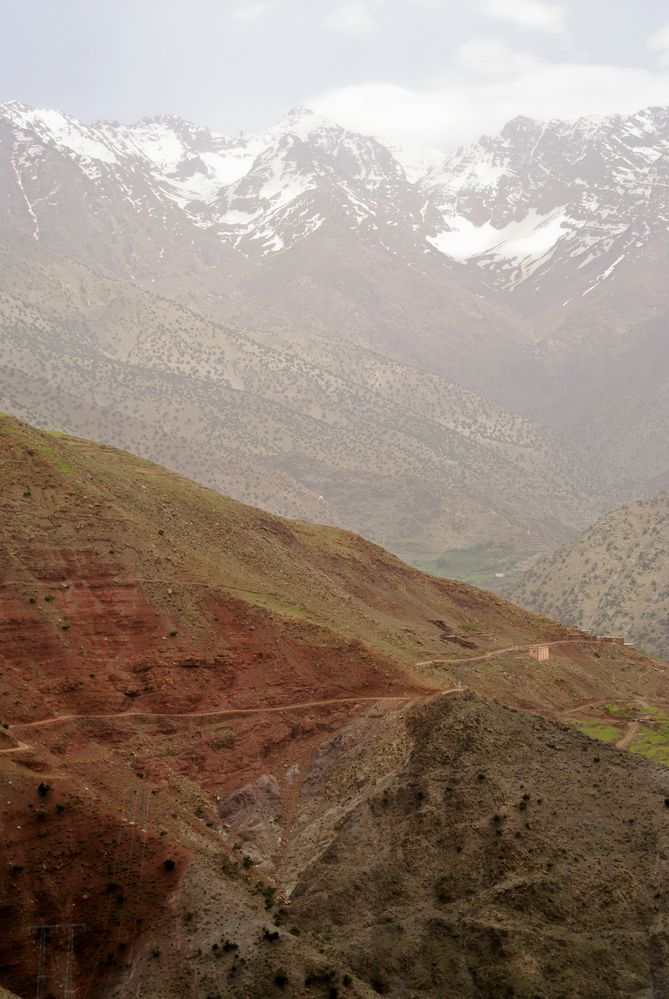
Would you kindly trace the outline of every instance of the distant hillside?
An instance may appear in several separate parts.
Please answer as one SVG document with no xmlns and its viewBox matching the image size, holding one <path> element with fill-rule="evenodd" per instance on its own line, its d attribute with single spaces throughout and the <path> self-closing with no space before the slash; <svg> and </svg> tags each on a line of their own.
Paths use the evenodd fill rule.
<svg viewBox="0 0 669 999">
<path fill-rule="evenodd" d="M 55 256 L 33 241 L 0 238 L 0 407 L 32 423 L 92 437 L 161 462 L 227 494 L 276 513 L 349 527 L 416 563 L 432 568 L 446 551 L 481 545 L 500 550 L 512 564 L 538 548 L 552 547 L 574 536 L 623 493 L 613 471 L 540 427 L 438 375 L 418 370 L 351 343 L 283 331 L 244 332 L 208 320 L 175 302 L 150 293 L 129 282 L 104 278 L 81 265 Z"/>
<path fill-rule="evenodd" d="M 669 492 L 664 492 L 649 501 L 629 504 L 605 516 L 575 541 L 542 560 L 513 587 L 509 595 L 525 606 L 599 634 L 617 634 L 656 655 L 669 659 Z"/>
<path fill-rule="evenodd" d="M 574 537 L 600 514 L 633 497 L 652 495 L 669 473 L 666 366 L 669 109 L 657 106 L 632 115 L 545 122 L 522 118 L 437 162 L 432 154 L 407 175 L 405 154 L 298 107 L 260 135 L 224 136 L 170 115 L 129 125 L 107 122 L 85 125 L 65 112 L 0 104 L 0 196 L 6 210 L 0 241 L 0 407 L 22 418 L 129 448 L 274 512 L 347 525 L 420 565 L 491 585 L 495 575 Z"/>
</svg>

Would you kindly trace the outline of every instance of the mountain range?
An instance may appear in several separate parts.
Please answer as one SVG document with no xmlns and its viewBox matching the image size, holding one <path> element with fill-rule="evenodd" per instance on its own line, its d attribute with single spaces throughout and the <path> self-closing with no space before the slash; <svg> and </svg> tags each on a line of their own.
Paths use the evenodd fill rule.
<svg viewBox="0 0 669 999">
<path fill-rule="evenodd" d="M 228 137 L 168 115 L 128 125 L 107 122 L 85 125 L 66 114 L 12 103 L 0 106 L 0 198 L 4 216 L 0 286 L 0 404 L 24 418 L 134 449 L 239 497 L 281 513 L 349 525 L 418 563 L 436 569 L 460 550 L 463 572 L 484 582 L 576 535 L 604 511 L 631 497 L 651 495 L 668 475 L 669 396 L 662 362 L 669 313 L 667 181 L 669 110 L 655 107 L 632 116 L 545 123 L 515 118 L 499 134 L 444 156 L 415 157 L 298 107 L 261 135 Z"/>
</svg>

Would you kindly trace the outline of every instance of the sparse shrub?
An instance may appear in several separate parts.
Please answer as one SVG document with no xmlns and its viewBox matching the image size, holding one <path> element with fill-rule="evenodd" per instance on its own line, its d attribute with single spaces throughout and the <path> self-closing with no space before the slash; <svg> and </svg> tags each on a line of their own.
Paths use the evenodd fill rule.
<svg viewBox="0 0 669 999">
<path fill-rule="evenodd" d="M 275 984 L 280 988 L 283 989 L 289 980 L 287 973 L 283 969 L 279 969 L 276 974 L 274 980 Z"/>
<path fill-rule="evenodd" d="M 171 859 L 166 859 L 163 863 L 163 867 L 166 872 L 170 872 L 174 870 L 176 866 L 175 862 Z"/>
<path fill-rule="evenodd" d="M 41 781 L 38 787 L 38 793 L 39 797 L 45 798 L 49 793 L 51 789 L 49 785 Z"/>
<path fill-rule="evenodd" d="M 279 937 L 279 932 L 275 930 L 276 931 L 271 931 L 267 928 L 264 928 L 263 931 L 262 939 L 271 942 L 275 942 Z"/>
<path fill-rule="evenodd" d="M 379 994 L 384 996 L 390 990 L 387 982 L 383 976 L 379 973 L 376 973 L 372 978 L 370 982 L 371 988 Z"/>
</svg>

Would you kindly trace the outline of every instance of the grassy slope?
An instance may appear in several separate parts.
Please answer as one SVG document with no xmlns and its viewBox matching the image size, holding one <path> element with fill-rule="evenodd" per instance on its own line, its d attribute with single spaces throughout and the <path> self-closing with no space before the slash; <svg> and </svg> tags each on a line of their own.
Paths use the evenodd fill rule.
<svg viewBox="0 0 669 999">
<path fill-rule="evenodd" d="M 424 576 L 372 544 L 342 530 L 283 520 L 229 499 L 125 453 L 83 441 L 36 431 L 10 418 L 3 418 L 0 428 L 0 460 L 5 488 L 2 495 L 3 597 L 51 649 L 50 655 L 64 662 L 76 658 L 78 642 L 87 650 L 94 639 L 86 613 L 95 609 L 87 596 L 92 579 L 97 580 L 96 601 L 117 600 L 119 587 L 130 588 L 134 599 L 122 601 L 127 620 L 110 614 L 107 657 L 126 670 L 128 650 L 119 629 L 135 628 L 141 656 L 148 642 L 159 659 L 185 657 L 206 645 L 210 652 L 230 652 L 230 633 L 220 626 L 225 611 L 258 617 L 267 627 L 286 631 L 298 622 L 322 644 L 361 643 L 400 666 L 431 656 L 462 654 L 462 646 L 445 641 L 444 634 L 474 635 L 474 647 L 484 650 L 519 639 L 568 636 L 571 632 L 466 585 Z M 123 647 L 115 657 L 113 643 L 117 638 Z"/>
</svg>

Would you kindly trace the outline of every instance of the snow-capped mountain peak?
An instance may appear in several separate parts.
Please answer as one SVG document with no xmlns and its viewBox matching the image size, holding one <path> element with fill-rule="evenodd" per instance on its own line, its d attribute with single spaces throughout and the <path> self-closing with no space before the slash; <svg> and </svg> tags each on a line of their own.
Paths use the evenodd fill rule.
<svg viewBox="0 0 669 999">
<path fill-rule="evenodd" d="M 578 278 L 579 294 L 585 295 L 603 280 L 608 280 L 625 259 L 636 257 L 654 233 L 667 232 L 669 153 L 669 109 L 647 109 L 633 116 L 589 117 L 572 122 L 558 120 L 542 123 L 524 117 L 511 120 L 497 136 L 485 136 L 472 146 L 458 150 L 424 178 L 421 184 L 427 198 L 443 219 L 443 227 L 427 236 L 431 243 L 443 253 L 478 267 L 495 287 L 510 290 L 526 286 L 539 287 L 546 274 L 558 268 L 562 276 L 551 284 L 564 287 L 568 279 Z M 588 277 L 580 288 L 581 276 Z"/>
<path fill-rule="evenodd" d="M 0 135 L 15 188 L 10 211 L 39 240 L 58 216 L 58 200 L 66 186 L 73 205 L 85 197 L 88 213 L 106 215 L 113 200 L 119 196 L 130 210 L 170 229 L 175 238 L 204 232 L 245 257 L 260 257 L 293 247 L 325 228 L 354 231 L 360 240 L 412 259 L 434 251 L 470 269 L 478 279 L 500 291 L 529 293 L 532 300 L 544 285 L 574 287 L 582 297 L 612 279 L 654 239 L 666 239 L 669 215 L 669 108 L 649 108 L 631 116 L 587 117 L 572 122 L 515 117 L 499 132 L 444 157 L 438 151 L 393 149 L 375 138 L 355 133 L 303 106 L 295 106 L 274 126 L 259 134 L 227 136 L 172 115 L 149 118 L 127 125 L 102 121 L 87 126 L 64 112 L 31 108 L 16 102 L 0 105 Z"/>
</svg>

